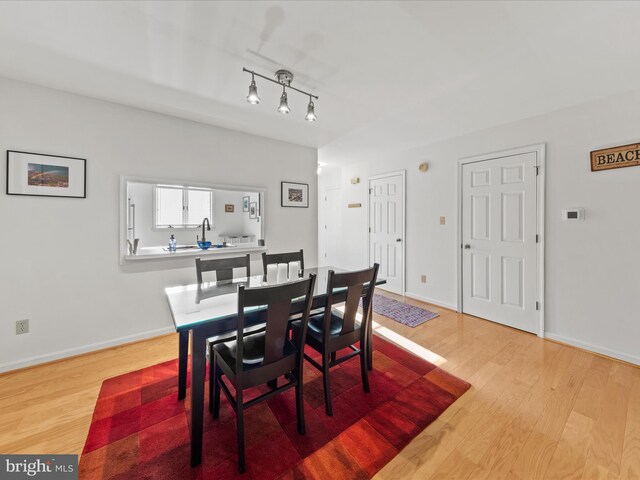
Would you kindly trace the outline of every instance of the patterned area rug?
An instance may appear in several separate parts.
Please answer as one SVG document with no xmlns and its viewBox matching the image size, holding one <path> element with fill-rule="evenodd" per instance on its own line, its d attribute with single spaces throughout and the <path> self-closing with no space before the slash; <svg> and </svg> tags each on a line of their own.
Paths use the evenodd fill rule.
<svg viewBox="0 0 640 480">
<path fill-rule="evenodd" d="M 397 322 L 410 327 L 415 327 L 440 315 L 422 308 L 400 302 L 390 298 L 374 293 L 373 308 L 374 312 L 387 317 Z"/>
<path fill-rule="evenodd" d="M 237 468 L 235 416 L 226 398 L 222 395 L 220 419 L 214 421 L 205 407 L 205 419 L 202 464 L 194 469 L 189 464 L 189 389 L 186 401 L 177 401 L 177 359 L 103 381 L 80 463 L 80 479 L 226 479 L 237 478 L 266 480 L 280 478 L 326 479 L 331 478 L 363 479 L 372 477 L 420 432 L 462 395 L 470 385 L 428 362 L 378 337 L 374 337 L 374 370 L 370 372 L 371 394 L 363 393 L 357 358 L 346 362 L 331 370 L 331 383 L 334 417 L 325 416 L 321 374 L 309 365 L 305 367 L 305 391 L 306 436 L 299 435 L 296 428 L 294 389 L 249 409 L 245 415 L 247 472 L 239 475 Z"/>
</svg>

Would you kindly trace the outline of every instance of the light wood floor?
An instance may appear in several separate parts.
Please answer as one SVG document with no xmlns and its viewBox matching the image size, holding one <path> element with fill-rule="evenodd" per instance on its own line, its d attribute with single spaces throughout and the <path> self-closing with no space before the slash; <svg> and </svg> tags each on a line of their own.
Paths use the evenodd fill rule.
<svg viewBox="0 0 640 480">
<path fill-rule="evenodd" d="M 375 316 L 379 333 L 387 335 L 399 334 L 409 340 L 405 346 L 430 359 L 449 372 L 470 382 L 473 387 L 424 431 L 378 474 L 378 478 L 455 479 L 640 479 L 640 368 L 555 343 L 480 319 L 429 306 L 441 316 L 415 329 L 400 325 L 379 315 Z M 170 335 L 0 376 L 0 453 L 80 453 L 88 430 L 94 405 L 103 379 L 177 357 L 177 337 Z"/>
</svg>

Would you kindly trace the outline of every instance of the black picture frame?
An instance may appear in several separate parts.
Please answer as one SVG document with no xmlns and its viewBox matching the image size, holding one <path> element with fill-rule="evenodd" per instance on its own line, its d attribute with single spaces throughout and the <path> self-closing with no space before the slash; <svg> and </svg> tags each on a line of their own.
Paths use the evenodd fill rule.
<svg viewBox="0 0 640 480">
<path fill-rule="evenodd" d="M 281 184 L 281 207 L 292 208 L 309 208 L 309 185 L 305 183 L 282 181 Z"/>
<path fill-rule="evenodd" d="M 55 197 L 68 198 L 86 198 L 86 159 L 82 158 L 12 150 L 7 150 L 6 159 L 6 195 Z M 39 185 L 31 182 L 39 174 L 42 179 L 45 175 L 56 171 L 57 175 L 51 175 L 48 181 L 62 185 L 47 184 L 43 183 Z M 59 188 L 68 190 L 55 191 Z M 57 171 L 49 170 L 56 167 Z M 37 168 L 32 170 L 32 165 Z M 31 172 L 36 172 L 32 177 Z M 40 166 L 40 172 L 36 169 Z M 44 172 L 46 166 L 48 171 Z"/>
<path fill-rule="evenodd" d="M 256 219 L 257 217 L 257 203 L 255 202 L 251 202 L 249 208 L 249 218 L 252 219 Z"/>
</svg>

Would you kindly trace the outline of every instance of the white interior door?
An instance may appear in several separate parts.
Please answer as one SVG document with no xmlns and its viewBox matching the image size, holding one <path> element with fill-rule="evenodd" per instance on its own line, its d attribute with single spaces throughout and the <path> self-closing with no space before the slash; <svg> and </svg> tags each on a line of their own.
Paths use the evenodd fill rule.
<svg viewBox="0 0 640 480">
<path fill-rule="evenodd" d="M 340 214 L 340 201 L 341 191 L 339 186 L 334 186 L 325 188 L 325 211 L 324 234 L 325 239 L 324 244 L 324 258 L 323 264 L 330 266 L 339 266 L 338 252 L 339 238 Z"/>
<path fill-rule="evenodd" d="M 387 176 L 378 176 L 369 180 L 369 264 L 377 263 L 380 265 L 379 276 L 384 277 L 387 283 L 378 287 L 399 294 L 404 294 L 404 174 L 391 174 Z"/>
<path fill-rule="evenodd" d="M 462 300 L 463 312 L 533 333 L 538 331 L 537 308 L 537 213 L 536 186 L 537 172 L 535 151 L 521 154 L 462 164 Z"/>
</svg>

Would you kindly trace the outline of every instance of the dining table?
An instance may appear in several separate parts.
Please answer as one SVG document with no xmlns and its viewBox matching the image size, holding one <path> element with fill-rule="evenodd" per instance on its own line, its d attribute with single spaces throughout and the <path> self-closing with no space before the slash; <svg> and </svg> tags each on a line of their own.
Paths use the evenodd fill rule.
<svg viewBox="0 0 640 480">
<path fill-rule="evenodd" d="M 178 402 L 186 399 L 187 371 L 189 359 L 189 341 L 191 345 L 191 411 L 190 434 L 191 449 L 190 460 L 193 468 L 202 462 L 202 447 L 206 368 L 207 338 L 226 334 L 232 335 L 237 331 L 238 287 L 243 284 L 246 288 L 270 286 L 266 281 L 266 275 L 257 275 L 216 282 L 205 282 L 198 284 L 168 287 L 165 291 L 175 328 L 179 336 L 178 384 Z M 306 268 L 298 274 L 300 279 L 315 273 L 316 277 L 311 310 L 325 309 L 327 298 L 327 281 L 330 270 L 340 274 L 344 270 L 328 266 L 313 268 Z M 261 324 L 266 322 L 266 308 L 258 306 L 245 309 L 245 327 Z M 368 369 L 372 370 L 372 329 L 369 321 L 370 328 L 365 332 L 368 337 Z M 292 319 L 302 312 L 304 299 L 292 302 L 291 313 Z M 346 289 L 337 289 L 333 291 L 334 301 L 340 302 L 346 300 Z M 383 278 L 377 278 L 376 285 L 387 283 Z"/>
</svg>

